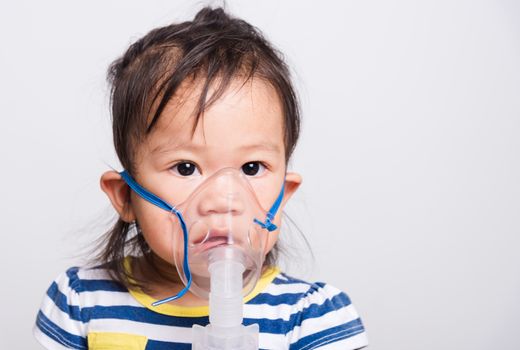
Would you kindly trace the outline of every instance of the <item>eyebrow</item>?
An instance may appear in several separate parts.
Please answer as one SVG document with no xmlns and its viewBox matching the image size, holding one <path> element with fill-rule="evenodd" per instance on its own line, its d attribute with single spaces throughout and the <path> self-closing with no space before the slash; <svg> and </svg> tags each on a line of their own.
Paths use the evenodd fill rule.
<svg viewBox="0 0 520 350">
<path fill-rule="evenodd" d="M 163 153 L 173 151 L 180 149 L 194 149 L 199 148 L 195 146 L 185 145 L 184 147 L 182 143 L 173 144 L 169 143 L 163 143 L 165 144 L 160 144 L 154 147 L 151 151 L 152 154 Z"/>
<path fill-rule="evenodd" d="M 275 153 L 277 153 L 281 151 L 279 146 L 271 143 L 257 143 L 259 144 L 255 144 L 245 145 L 238 148 L 241 150 L 263 150 Z"/>
<path fill-rule="evenodd" d="M 182 144 L 183 143 L 171 144 L 167 143 L 158 145 L 151 150 L 151 154 L 163 153 L 182 150 L 191 151 L 199 151 L 205 147 L 204 145 Z M 247 151 L 262 150 L 267 151 L 273 153 L 279 153 L 281 150 L 279 146 L 275 144 L 271 143 L 265 143 L 254 143 L 246 145 L 241 146 L 237 149 L 240 151 Z"/>
</svg>

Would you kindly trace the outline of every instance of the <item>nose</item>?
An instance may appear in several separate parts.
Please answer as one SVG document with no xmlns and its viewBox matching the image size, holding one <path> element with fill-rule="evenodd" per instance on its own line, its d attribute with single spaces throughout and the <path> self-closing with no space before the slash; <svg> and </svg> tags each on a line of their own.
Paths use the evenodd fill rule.
<svg viewBox="0 0 520 350">
<path fill-rule="evenodd" d="M 229 182 L 225 181 L 226 182 L 217 182 L 209 189 L 206 192 L 199 203 L 198 208 L 200 214 L 204 216 L 214 214 L 222 214 L 241 215 L 244 211 L 245 205 L 243 197 L 240 190 L 234 186 L 230 186 Z"/>
</svg>

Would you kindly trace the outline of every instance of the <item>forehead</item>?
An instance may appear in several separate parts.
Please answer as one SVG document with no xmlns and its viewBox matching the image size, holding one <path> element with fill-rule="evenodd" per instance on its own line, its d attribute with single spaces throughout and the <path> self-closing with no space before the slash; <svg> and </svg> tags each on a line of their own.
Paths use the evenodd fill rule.
<svg viewBox="0 0 520 350">
<path fill-rule="evenodd" d="M 204 111 L 197 122 L 195 112 L 198 104 L 202 82 L 185 82 L 168 103 L 160 117 L 157 124 L 146 140 L 146 151 L 152 153 L 178 147 L 191 147 L 223 149 L 242 146 L 249 144 L 262 144 L 269 148 L 278 148 L 283 154 L 284 144 L 284 121 L 282 109 L 279 97 L 275 90 L 269 83 L 257 78 L 252 78 L 246 82 L 242 79 L 233 79 L 221 96 L 208 107 Z M 207 99 L 211 99 L 215 86 L 209 90 Z"/>
</svg>

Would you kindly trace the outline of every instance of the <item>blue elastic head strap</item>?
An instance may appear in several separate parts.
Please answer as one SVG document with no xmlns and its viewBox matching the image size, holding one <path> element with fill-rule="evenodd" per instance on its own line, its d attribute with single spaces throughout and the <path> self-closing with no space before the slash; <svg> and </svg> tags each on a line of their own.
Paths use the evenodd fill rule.
<svg viewBox="0 0 520 350">
<path fill-rule="evenodd" d="M 152 303 L 152 306 L 156 306 L 181 298 L 190 288 L 192 281 L 191 270 L 190 272 L 188 261 L 188 230 L 184 219 L 181 213 L 173 206 L 154 194 L 150 192 L 137 183 L 128 172 L 125 170 L 119 173 L 128 185 L 134 192 L 147 201 L 169 212 L 173 213 L 178 217 L 183 233 L 183 237 L 184 243 L 183 247 L 184 253 L 183 266 L 187 279 L 186 286 L 176 295 Z M 281 204 L 284 195 L 285 181 L 284 177 L 284 182 L 277 198 L 266 215 L 265 221 L 263 222 L 255 218 L 254 222 L 271 232 L 277 229 L 277 226 L 272 222 Z"/>
<path fill-rule="evenodd" d="M 133 179 L 126 170 L 119 173 L 131 189 L 145 200 L 169 212 L 173 213 L 178 217 L 183 233 L 183 238 L 184 242 L 183 249 L 184 251 L 183 268 L 186 274 L 187 280 L 187 284 L 177 295 L 152 303 L 152 306 L 157 306 L 161 304 L 181 298 L 190 288 L 192 281 L 191 272 L 189 268 L 187 256 L 188 252 L 188 234 L 186 224 L 182 215 L 177 209 L 169 204 L 168 203 L 152 193 L 146 190 Z"/>
</svg>

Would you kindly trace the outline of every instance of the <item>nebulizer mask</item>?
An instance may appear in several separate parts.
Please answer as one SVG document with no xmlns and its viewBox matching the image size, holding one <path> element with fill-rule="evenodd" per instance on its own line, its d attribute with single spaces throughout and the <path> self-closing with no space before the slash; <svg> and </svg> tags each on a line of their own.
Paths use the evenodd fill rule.
<svg viewBox="0 0 520 350">
<path fill-rule="evenodd" d="M 132 190 L 146 200 L 170 213 L 168 234 L 172 235 L 175 266 L 186 287 L 177 295 L 155 302 L 154 306 L 182 297 L 188 290 L 200 297 L 209 299 L 209 318 L 210 324 L 205 327 L 197 325 L 193 327 L 193 350 L 218 349 L 230 349 L 241 350 L 258 349 L 258 324 L 243 326 L 243 297 L 250 293 L 259 279 L 264 259 L 264 255 L 269 233 L 277 228 L 272 222 L 281 203 L 284 193 L 283 184 L 277 198 L 269 210 L 262 208 L 246 176 L 235 168 L 224 168 L 215 173 L 197 186 L 187 200 L 174 206 L 140 186 L 126 171 L 120 173 Z"/>
</svg>

